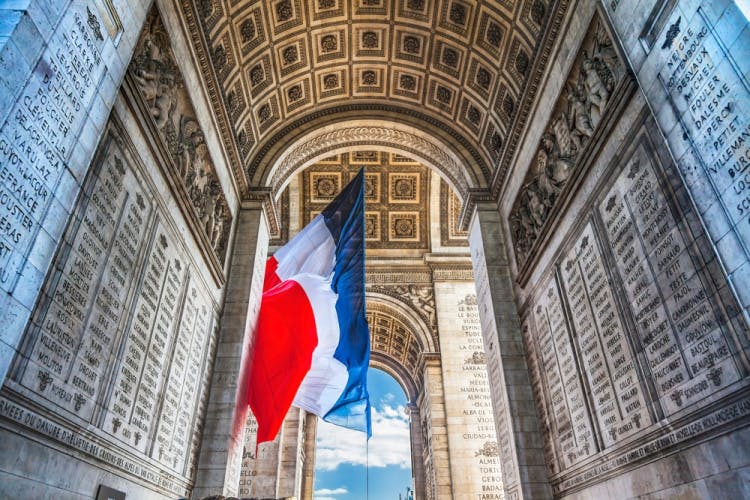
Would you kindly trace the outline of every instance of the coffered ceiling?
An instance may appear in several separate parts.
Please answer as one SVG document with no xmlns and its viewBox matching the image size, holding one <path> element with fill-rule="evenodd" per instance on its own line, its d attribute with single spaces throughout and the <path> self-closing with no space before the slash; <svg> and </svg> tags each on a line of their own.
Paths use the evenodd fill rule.
<svg viewBox="0 0 750 500">
<path fill-rule="evenodd" d="M 433 0 L 180 0 L 184 20 L 202 70 L 223 138 L 242 190 L 262 181 L 268 151 L 305 123 L 335 123 L 337 114 L 354 111 L 395 120 L 407 119 L 444 131 L 470 155 L 471 166 L 481 172 L 483 185 L 491 185 L 493 177 L 502 177 L 526 113 L 566 0 L 499 0 L 495 1 Z"/>
</svg>

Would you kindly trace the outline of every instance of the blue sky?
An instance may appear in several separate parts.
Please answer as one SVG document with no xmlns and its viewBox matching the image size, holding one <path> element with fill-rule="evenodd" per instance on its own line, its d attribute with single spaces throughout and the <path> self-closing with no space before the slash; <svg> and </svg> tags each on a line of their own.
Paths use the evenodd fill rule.
<svg viewBox="0 0 750 500">
<path fill-rule="evenodd" d="M 369 455 L 365 434 L 335 426 L 319 420 L 317 434 L 315 484 L 314 500 L 358 500 L 368 498 L 367 489 L 369 484 L 369 498 L 381 500 L 398 500 L 400 493 L 405 495 L 406 487 L 412 485 L 408 417 L 404 411 L 407 401 L 403 390 L 393 378 L 380 370 L 369 368 L 368 373 L 368 386 L 372 407 L 372 437 L 369 442 Z M 367 471 L 369 457 L 369 481 Z"/>
</svg>

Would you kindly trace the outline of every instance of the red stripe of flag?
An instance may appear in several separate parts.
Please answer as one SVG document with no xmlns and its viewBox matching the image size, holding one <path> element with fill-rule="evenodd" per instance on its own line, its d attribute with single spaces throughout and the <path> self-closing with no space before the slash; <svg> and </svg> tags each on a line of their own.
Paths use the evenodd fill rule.
<svg viewBox="0 0 750 500">
<path fill-rule="evenodd" d="M 265 290 L 259 314 L 250 378 L 253 382 L 253 387 L 248 396 L 250 406 L 258 422 L 257 443 L 273 440 L 282 424 L 285 416 L 304 377 L 310 369 L 313 351 L 318 344 L 313 309 L 302 286 L 292 280 L 281 283 L 270 289 L 266 288 L 269 283 L 269 272 L 266 273 Z M 277 267 L 269 261 L 266 267 Z"/>
</svg>

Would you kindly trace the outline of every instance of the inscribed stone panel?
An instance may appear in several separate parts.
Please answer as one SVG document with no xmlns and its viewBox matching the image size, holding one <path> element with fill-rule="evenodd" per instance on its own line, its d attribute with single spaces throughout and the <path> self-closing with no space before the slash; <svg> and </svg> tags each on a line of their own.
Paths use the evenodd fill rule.
<svg viewBox="0 0 750 500">
<path fill-rule="evenodd" d="M 635 323 L 662 406 L 667 415 L 708 396 L 717 390 L 739 380 L 740 373 L 731 353 L 730 344 L 717 319 L 719 315 L 712 302 L 710 289 L 705 287 L 698 272 L 700 267 L 691 254 L 689 242 L 683 234 L 660 187 L 648 152 L 640 145 L 598 207 L 615 257 L 616 269 L 623 282 Z"/>
<path fill-rule="evenodd" d="M 215 346 L 217 308 L 204 274 L 191 259 L 188 244 L 177 232 L 162 195 L 123 137 L 118 122 L 113 119 L 97 152 L 74 216 L 65 231 L 65 241 L 44 284 L 45 293 L 28 327 L 0 403 L 7 404 L 7 396 L 26 406 L 22 412 L 11 413 L 5 416 L 28 415 L 15 423 L 22 429 L 39 430 L 51 441 L 62 443 L 126 474 L 150 482 L 152 488 L 182 496 L 189 490 L 200 436 L 211 359 Z M 56 424 L 45 424 L 48 415 L 55 415 Z M 30 410 L 32 401 L 38 410 Z"/>
</svg>

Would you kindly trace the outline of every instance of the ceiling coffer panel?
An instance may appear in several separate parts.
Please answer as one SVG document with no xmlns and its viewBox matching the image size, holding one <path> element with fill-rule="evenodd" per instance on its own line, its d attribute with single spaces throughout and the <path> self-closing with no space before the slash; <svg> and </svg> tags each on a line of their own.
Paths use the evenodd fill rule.
<svg viewBox="0 0 750 500">
<path fill-rule="evenodd" d="M 360 102 L 388 100 L 397 111 L 427 113 L 429 119 L 459 133 L 479 154 L 488 183 L 504 157 L 507 161 L 511 152 L 506 150 L 511 127 L 520 128 L 524 123 L 515 120 L 521 99 L 530 100 L 530 81 L 541 74 L 534 67 L 544 40 L 549 47 L 548 23 L 552 13 L 558 18 L 560 5 L 567 5 L 567 0 L 477 0 L 180 0 L 214 106 L 223 137 L 232 142 L 230 155 L 237 155 L 239 184 L 246 187 L 256 175 L 257 157 L 264 152 L 261 146 L 286 126 L 320 111 Z"/>
</svg>

